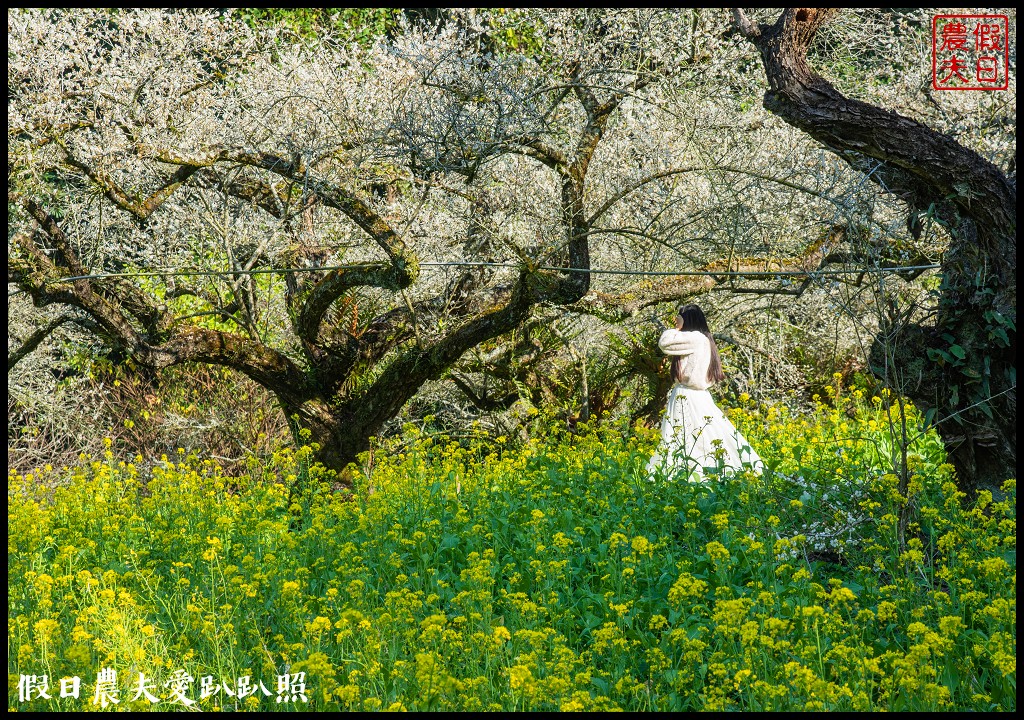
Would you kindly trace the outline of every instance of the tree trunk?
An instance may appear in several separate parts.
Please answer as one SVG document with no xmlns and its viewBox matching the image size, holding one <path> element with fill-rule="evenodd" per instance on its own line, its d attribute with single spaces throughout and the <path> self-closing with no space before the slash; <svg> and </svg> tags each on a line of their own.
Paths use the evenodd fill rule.
<svg viewBox="0 0 1024 720">
<path fill-rule="evenodd" d="M 764 95 L 764 107 L 795 127 L 805 131 L 853 167 L 869 174 L 871 179 L 906 202 L 913 214 L 928 214 L 947 227 L 952 241 L 942 261 L 943 282 L 936 325 L 889 328 L 888 340 L 898 343 L 894 354 L 877 344 L 872 353 L 872 369 L 890 382 L 896 371 L 904 382 L 900 388 L 922 409 L 932 412 L 962 487 L 969 491 L 995 486 L 1015 475 L 1016 227 L 1016 185 L 999 168 L 949 137 L 902 115 L 845 97 L 807 65 L 807 50 L 819 28 L 837 14 L 833 9 L 790 8 L 771 26 L 751 23 L 739 9 L 733 10 L 737 28 L 760 50 L 770 88 Z"/>
</svg>

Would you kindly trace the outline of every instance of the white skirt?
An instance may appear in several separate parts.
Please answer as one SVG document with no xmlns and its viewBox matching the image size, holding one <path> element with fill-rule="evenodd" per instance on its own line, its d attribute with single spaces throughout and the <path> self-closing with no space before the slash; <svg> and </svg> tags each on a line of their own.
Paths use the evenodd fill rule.
<svg viewBox="0 0 1024 720">
<path fill-rule="evenodd" d="M 717 469 L 719 465 L 736 470 L 751 469 L 760 474 L 764 462 L 718 407 L 707 390 L 697 390 L 677 383 L 670 391 L 665 416 L 661 425 L 661 443 L 658 453 L 651 458 L 647 468 L 649 476 L 660 470 L 668 477 L 680 477 L 701 482 L 707 469 Z"/>
</svg>

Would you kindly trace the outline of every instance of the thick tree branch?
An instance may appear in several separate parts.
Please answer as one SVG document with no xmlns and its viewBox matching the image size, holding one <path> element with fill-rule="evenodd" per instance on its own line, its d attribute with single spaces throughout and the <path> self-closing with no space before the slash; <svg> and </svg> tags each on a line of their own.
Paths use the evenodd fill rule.
<svg viewBox="0 0 1024 720">
<path fill-rule="evenodd" d="M 362 269 L 331 271 L 310 288 L 303 290 L 302 297 L 293 299 L 297 312 L 295 320 L 297 333 L 308 343 L 314 342 L 324 315 L 332 303 L 354 287 L 369 286 L 400 290 L 414 284 L 419 272 L 418 260 L 392 228 L 366 203 L 342 188 L 310 176 L 306 167 L 299 161 L 290 161 L 269 153 L 253 152 L 238 148 L 215 147 L 198 156 L 186 157 L 172 150 L 145 149 L 146 153 L 163 162 L 198 168 L 211 166 L 219 162 L 232 162 L 269 171 L 287 179 L 303 184 L 307 195 L 317 197 L 325 205 L 338 210 L 347 216 L 376 241 L 391 260 L 390 266 L 377 265 Z M 262 205 L 277 204 L 281 197 L 271 188 L 247 183 L 234 189 Z"/>
<path fill-rule="evenodd" d="M 391 363 L 369 390 L 346 404 L 343 412 L 359 419 L 369 427 L 377 427 L 395 415 L 425 382 L 436 379 L 468 350 L 486 340 L 511 331 L 526 319 L 535 300 L 532 277 L 523 271 L 506 302 L 476 317 L 427 347 L 408 350 Z"/>
<path fill-rule="evenodd" d="M 104 190 L 106 197 L 117 206 L 133 215 L 140 221 L 145 221 L 183 184 L 200 169 L 198 167 L 184 166 L 178 168 L 167 182 L 144 199 L 133 198 L 121 188 L 111 176 L 103 170 L 95 168 L 77 159 L 66 145 L 57 141 L 64 152 L 66 160 L 69 164 L 83 172 Z"/>
<path fill-rule="evenodd" d="M 303 372 L 289 358 L 277 351 L 243 336 L 225 332 L 193 327 L 181 330 L 162 345 L 144 348 L 139 354 L 142 360 L 155 369 L 159 369 L 188 362 L 215 364 L 236 369 L 273 392 L 286 404 L 300 404 L 315 394 Z"/>
<path fill-rule="evenodd" d="M 814 282 L 814 273 L 836 264 L 856 264 L 860 268 L 869 262 L 873 268 L 896 268 L 908 265 L 924 265 L 933 263 L 928 257 L 919 256 L 909 259 L 899 259 L 871 256 L 858 252 L 838 252 L 822 254 L 821 239 L 808 247 L 804 254 L 774 268 L 767 267 L 765 262 L 751 258 L 742 258 L 733 263 L 717 262 L 700 267 L 696 272 L 719 273 L 723 274 L 672 276 L 642 281 L 619 294 L 591 293 L 566 308 L 573 311 L 596 316 L 614 324 L 633 317 L 644 310 L 668 302 L 680 303 L 689 298 L 695 298 L 715 290 L 743 294 L 774 294 L 800 297 Z M 792 287 L 774 287 L 736 286 L 737 277 L 728 273 L 748 273 L 765 281 L 779 278 L 778 272 L 807 271 L 807 277 L 794 277 Z M 862 270 L 846 283 L 859 287 L 868 271 Z M 898 273 L 904 279 L 910 280 L 919 276 L 926 270 L 914 270 Z"/>
<path fill-rule="evenodd" d="M 324 315 L 333 302 L 352 289 L 358 287 L 375 287 L 397 291 L 401 290 L 406 276 L 396 266 L 378 262 L 361 268 L 349 268 L 330 271 L 309 290 L 301 304 L 296 323 L 296 330 L 300 337 L 315 343 Z"/>
<path fill-rule="evenodd" d="M 160 334 L 166 327 L 164 311 L 150 300 L 141 290 L 120 279 L 98 281 L 76 281 L 88 285 L 99 295 L 120 305 L 140 323 L 153 340 L 158 340 Z M 52 268 L 60 278 L 59 269 L 62 265 L 68 275 L 75 276 L 88 274 L 78 257 L 65 233 L 53 217 L 34 200 L 16 193 L 9 193 L 9 201 L 16 202 L 26 209 L 44 231 L 58 251 L 52 262 Z M 37 247 L 34 240 L 26 235 L 18 240 L 19 246 L 24 247 L 28 244 Z"/>
<path fill-rule="evenodd" d="M 818 30 L 836 14 L 834 9 L 788 8 L 773 26 L 761 26 L 755 30 L 740 10 L 733 13 L 739 29 L 760 51 L 770 89 L 764 94 L 764 107 L 823 143 L 854 167 L 919 211 L 947 207 L 958 216 L 972 218 L 979 228 L 1015 227 L 1015 187 L 996 166 L 952 138 L 905 116 L 844 96 L 809 66 L 806 53 Z M 1005 253 L 992 253 L 1000 276 L 1015 287 L 1015 257 L 999 257 Z M 954 221 L 950 214 L 944 219 Z"/>
<path fill-rule="evenodd" d="M 538 160 L 547 166 L 559 172 L 564 172 L 569 164 L 568 158 L 558 149 L 533 136 L 527 136 L 518 139 L 517 143 L 522 146 L 516 149 L 515 144 L 509 147 L 511 151 L 523 154 Z"/>
<path fill-rule="evenodd" d="M 196 175 L 198 185 L 205 187 L 217 188 L 231 196 L 251 203 L 259 207 L 270 215 L 280 220 L 285 220 L 300 214 L 313 204 L 317 199 L 312 195 L 304 195 L 299 206 L 294 206 L 287 189 L 278 189 L 269 184 L 252 178 L 238 179 L 226 181 L 211 169 L 206 169 Z"/>
<path fill-rule="evenodd" d="M 18 233 L 11 240 L 12 247 L 18 252 L 17 256 L 9 258 L 9 278 L 31 297 L 35 306 L 43 306 L 54 303 L 64 304 L 79 308 L 93 317 L 107 335 L 116 339 L 130 349 L 141 348 L 145 344 L 136 330 L 120 311 L 95 291 L 88 279 L 58 282 L 63 274 L 37 245 L 28 233 Z M 40 223 L 44 228 L 55 229 L 63 236 L 52 217 L 43 211 L 44 221 Z M 67 250 L 73 260 L 67 260 L 67 267 L 82 267 L 68 245 Z M 53 235 L 49 236 L 59 246 L 60 241 Z"/>
<path fill-rule="evenodd" d="M 573 90 L 587 113 L 587 121 L 578 141 L 574 155 L 565 171 L 561 173 L 561 208 L 562 220 L 567 232 L 568 262 L 567 268 L 578 270 L 590 270 L 589 222 L 584 213 L 584 199 L 587 172 L 594 153 L 602 138 L 610 116 L 621 100 L 621 94 L 600 105 L 590 89 L 580 84 L 573 84 Z M 552 300 L 560 304 L 574 303 L 586 295 L 590 288 L 590 274 L 586 272 L 570 272 L 564 274 L 556 289 L 549 294 Z"/>
<path fill-rule="evenodd" d="M 38 224 L 48 237 L 58 251 L 57 263 L 65 265 L 73 275 L 82 275 L 86 273 L 63 230 L 52 216 L 33 199 L 14 192 L 9 192 L 9 202 L 21 205 Z M 34 244 L 34 241 L 27 236 L 23 236 L 21 241 Z"/>
<path fill-rule="evenodd" d="M 741 34 L 741 35 L 749 40 L 754 41 L 761 36 L 762 29 L 762 25 L 752 22 L 740 8 L 732 8 L 734 24 Z"/>
<path fill-rule="evenodd" d="M 166 312 L 166 305 L 156 305 L 144 291 L 125 280 L 118 278 L 98 280 L 95 285 L 96 291 L 104 297 L 115 302 L 133 317 L 145 331 L 149 342 L 160 342 L 165 336 L 171 321 Z"/>
<path fill-rule="evenodd" d="M 403 288 L 411 285 L 418 276 L 418 262 L 413 254 L 385 220 L 378 215 L 368 204 L 342 188 L 309 175 L 308 170 L 300 160 L 294 162 L 268 152 L 256 152 L 234 147 L 214 146 L 197 156 L 185 156 L 173 150 L 141 147 L 140 152 L 166 163 L 208 168 L 219 162 L 230 162 L 262 169 L 302 184 L 306 191 L 317 196 L 327 206 L 335 208 L 347 216 L 369 235 L 383 249 L 402 277 Z"/>
<path fill-rule="evenodd" d="M 570 172 L 575 175 L 582 182 L 594 152 L 604 133 L 609 118 L 611 114 L 621 101 L 621 94 L 603 104 L 599 105 L 589 89 L 579 87 L 577 93 L 587 112 L 587 123 L 577 143 L 575 154 L 571 161 Z"/>
<path fill-rule="evenodd" d="M 23 359 L 32 352 L 59 327 L 67 323 L 87 323 L 87 327 L 93 331 L 98 330 L 97 326 L 83 318 L 68 315 L 64 315 L 33 332 L 17 349 L 8 355 L 8 373 Z"/>
<path fill-rule="evenodd" d="M 156 369 L 186 362 L 218 364 L 237 369 L 274 392 L 283 402 L 296 403 L 308 398 L 311 392 L 308 381 L 302 371 L 284 355 L 252 340 L 234 334 L 191 327 L 178 332 L 161 345 L 151 345 L 142 338 L 123 315 L 94 289 L 88 279 L 59 282 L 60 271 L 25 232 L 12 238 L 12 244 L 20 253 L 9 262 L 9 278 L 30 295 L 36 305 L 59 303 L 79 308 L 95 319 L 103 335 L 125 346 L 139 364 Z M 67 242 L 55 220 L 32 201 L 26 201 L 25 205 L 57 244 Z M 135 299 L 142 298 L 141 291 L 125 284 Z M 147 303 L 140 301 L 135 309 L 142 314 Z"/>
</svg>

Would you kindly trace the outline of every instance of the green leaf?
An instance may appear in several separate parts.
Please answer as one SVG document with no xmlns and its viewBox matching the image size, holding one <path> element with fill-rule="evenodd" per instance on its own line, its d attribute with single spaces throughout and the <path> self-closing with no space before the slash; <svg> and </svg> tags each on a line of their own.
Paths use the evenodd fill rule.
<svg viewBox="0 0 1024 720">
<path fill-rule="evenodd" d="M 998 338 L 1004 347 L 1010 344 L 1007 332 L 1003 327 L 994 327 L 988 334 L 989 339 L 993 339 Z"/>
<path fill-rule="evenodd" d="M 966 356 L 966 352 L 961 346 L 957 344 L 953 344 L 950 348 L 950 353 L 955 356 L 959 359 L 963 360 Z"/>
<path fill-rule="evenodd" d="M 966 367 L 961 370 L 962 374 L 974 381 L 977 381 L 981 379 L 981 374 L 972 368 Z"/>
</svg>

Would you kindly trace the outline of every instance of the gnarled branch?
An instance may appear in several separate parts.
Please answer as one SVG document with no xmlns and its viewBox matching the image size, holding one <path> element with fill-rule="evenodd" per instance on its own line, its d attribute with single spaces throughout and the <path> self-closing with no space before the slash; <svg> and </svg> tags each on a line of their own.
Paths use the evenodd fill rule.
<svg viewBox="0 0 1024 720">
<path fill-rule="evenodd" d="M 94 323 L 85 318 L 68 315 L 63 315 L 34 332 L 14 351 L 8 354 L 8 373 L 23 359 L 30 354 L 48 337 L 58 328 L 67 323 L 74 323 L 81 324 L 94 332 L 100 329 Z"/>
</svg>

